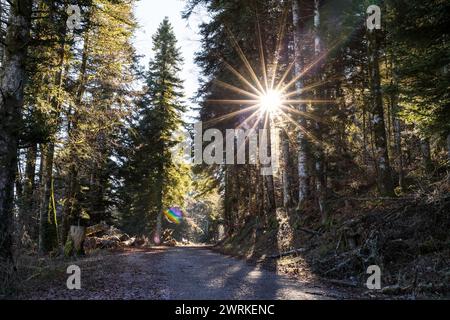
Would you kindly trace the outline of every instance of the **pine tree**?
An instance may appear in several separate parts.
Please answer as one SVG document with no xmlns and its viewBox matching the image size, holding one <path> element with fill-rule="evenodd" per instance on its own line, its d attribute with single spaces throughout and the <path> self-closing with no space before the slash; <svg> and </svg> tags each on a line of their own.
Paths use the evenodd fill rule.
<svg viewBox="0 0 450 320">
<path fill-rule="evenodd" d="M 65 148 L 58 158 L 64 171 L 65 187 L 62 239 L 64 240 L 70 224 L 94 224 L 103 221 L 114 223 L 113 210 L 116 200 L 114 182 L 119 164 L 113 160 L 119 147 L 116 142 L 126 126 L 124 120 L 130 113 L 133 106 L 131 101 L 134 96 L 132 85 L 135 79 L 135 53 L 131 43 L 131 38 L 136 27 L 133 11 L 134 1 L 93 0 L 85 15 L 83 31 L 80 36 L 83 45 L 81 52 L 74 63 L 75 71 L 72 80 L 74 84 L 71 88 L 71 103 L 67 111 L 69 119 L 67 130 L 68 138 L 65 142 Z"/>
<path fill-rule="evenodd" d="M 136 150 L 128 165 L 133 169 L 129 171 L 125 187 L 136 192 L 131 206 L 127 208 L 122 223 L 129 229 L 141 234 L 149 233 L 165 206 L 183 206 L 188 184 L 188 167 L 174 161 L 172 157 L 172 151 L 180 141 L 172 134 L 183 127 L 182 114 L 187 110 L 182 101 L 183 95 L 183 84 L 178 75 L 181 69 L 182 59 L 172 27 L 166 17 L 153 37 L 153 50 L 155 54 L 150 62 L 148 74 L 146 76 L 146 88 L 139 105 L 139 122 L 135 129 L 136 133 L 132 145 Z"/>
</svg>

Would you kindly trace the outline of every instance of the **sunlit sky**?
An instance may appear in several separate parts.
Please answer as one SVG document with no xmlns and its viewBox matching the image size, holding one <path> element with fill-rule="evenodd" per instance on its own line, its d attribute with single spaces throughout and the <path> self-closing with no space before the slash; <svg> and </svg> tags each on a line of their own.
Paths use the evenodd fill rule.
<svg viewBox="0 0 450 320">
<path fill-rule="evenodd" d="M 200 43 L 199 26 L 202 21 L 206 21 L 206 16 L 201 9 L 197 10 L 193 16 L 187 21 L 181 18 L 181 13 L 185 6 L 185 0 L 140 0 L 137 5 L 135 12 L 136 17 L 140 27 L 136 35 L 134 43 L 138 54 L 144 56 L 140 64 L 148 68 L 149 59 L 153 56 L 152 47 L 152 36 L 156 31 L 159 25 L 163 20 L 167 16 L 174 29 L 184 61 L 183 69 L 180 76 L 184 81 L 186 101 L 194 96 L 198 88 L 198 78 L 201 70 L 195 65 L 194 60 L 195 52 L 200 50 Z"/>
</svg>

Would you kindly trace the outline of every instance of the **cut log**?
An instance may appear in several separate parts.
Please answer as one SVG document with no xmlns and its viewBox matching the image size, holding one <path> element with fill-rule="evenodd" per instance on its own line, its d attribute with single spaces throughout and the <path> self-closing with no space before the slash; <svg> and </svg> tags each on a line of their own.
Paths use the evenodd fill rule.
<svg viewBox="0 0 450 320">
<path fill-rule="evenodd" d="M 130 236 L 128 234 L 124 233 L 119 236 L 120 241 L 124 242 L 127 241 L 131 240 L 133 238 L 130 238 Z"/>
<path fill-rule="evenodd" d="M 123 245 L 128 247 L 129 246 L 133 246 L 136 240 L 136 238 L 134 237 L 132 238 L 131 238 L 128 240 L 122 242 Z"/>
</svg>

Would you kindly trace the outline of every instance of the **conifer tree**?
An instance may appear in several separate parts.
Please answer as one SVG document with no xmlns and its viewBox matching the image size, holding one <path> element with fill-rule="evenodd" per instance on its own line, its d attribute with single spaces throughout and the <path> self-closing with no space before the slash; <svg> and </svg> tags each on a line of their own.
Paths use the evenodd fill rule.
<svg viewBox="0 0 450 320">
<path fill-rule="evenodd" d="M 184 206 L 183 200 L 188 188 L 188 166 L 176 163 L 172 157 L 172 151 L 180 141 L 172 133 L 182 128 L 183 123 L 181 114 L 187 110 L 182 101 L 183 95 L 183 84 L 178 75 L 181 69 L 182 58 L 177 43 L 175 35 L 169 20 L 165 17 L 153 38 L 153 44 L 154 58 L 150 60 L 149 70 L 146 76 L 146 88 L 139 105 L 139 122 L 136 128 L 133 144 L 136 150 L 131 160 L 127 187 L 135 191 L 134 201 L 125 214 L 123 224 L 141 235 L 150 231 L 162 209 L 168 206 Z"/>
</svg>

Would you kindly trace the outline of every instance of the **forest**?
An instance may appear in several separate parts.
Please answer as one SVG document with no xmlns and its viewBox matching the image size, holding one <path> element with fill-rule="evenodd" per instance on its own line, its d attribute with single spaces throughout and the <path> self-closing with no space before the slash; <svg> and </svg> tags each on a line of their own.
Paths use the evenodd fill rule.
<svg viewBox="0 0 450 320">
<path fill-rule="evenodd" d="M 199 35 L 201 49 L 195 53 L 195 63 L 201 71 L 198 91 L 191 96 L 187 95 L 181 73 L 185 62 L 171 21 L 166 17 L 148 40 L 153 46 L 149 65 L 144 65 L 133 40 L 140 26 L 134 12 L 139 0 L 0 0 L 0 298 L 19 297 L 34 299 L 43 293 L 22 294 L 47 281 L 49 287 L 64 277 L 67 265 L 82 263 L 91 256 L 113 266 L 118 251 L 133 255 L 146 250 L 176 250 L 153 255 L 155 265 L 175 254 L 197 255 L 194 246 L 205 246 L 222 255 L 231 255 L 262 266 L 267 270 L 303 282 L 317 281 L 358 293 L 366 287 L 369 265 L 381 268 L 382 286 L 360 294 L 366 297 L 407 296 L 448 297 L 450 290 L 450 36 L 449 32 L 450 2 L 439 0 L 185 0 L 180 15 L 186 22 L 200 11 L 204 16 Z M 157 299 L 162 297 L 143 294 L 130 297 Z M 68 297 L 67 291 L 52 298 Z"/>
</svg>

